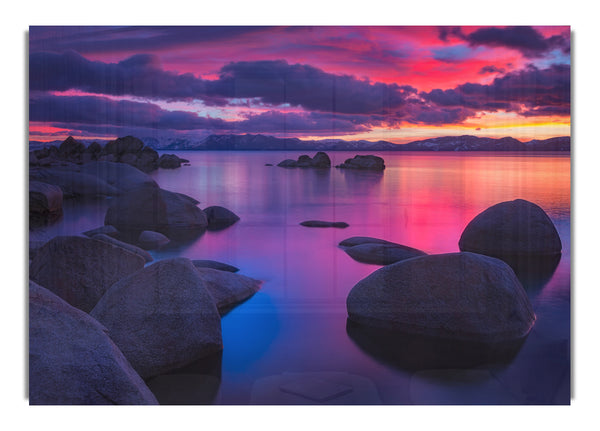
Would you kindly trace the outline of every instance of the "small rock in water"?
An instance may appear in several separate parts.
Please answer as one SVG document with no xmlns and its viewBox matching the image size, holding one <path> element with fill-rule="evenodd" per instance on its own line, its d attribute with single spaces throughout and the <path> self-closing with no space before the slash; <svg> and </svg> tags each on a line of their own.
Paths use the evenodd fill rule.
<svg viewBox="0 0 600 431">
<path fill-rule="evenodd" d="M 323 228 L 328 227 L 341 228 L 345 228 L 349 226 L 349 224 L 345 222 L 334 222 L 314 220 L 307 220 L 309 221 L 304 221 L 299 224 L 306 227 L 314 227 Z"/>
<path fill-rule="evenodd" d="M 337 168 L 350 169 L 368 170 L 383 171 L 385 168 L 384 160 L 380 157 L 372 155 L 357 155 L 351 159 L 347 159 L 344 163 L 336 166 Z"/>
<path fill-rule="evenodd" d="M 158 232 L 152 231 L 142 231 L 138 239 L 139 246 L 145 250 L 151 250 L 159 248 L 169 243 L 171 241 L 166 236 Z"/>
<path fill-rule="evenodd" d="M 401 245 L 396 243 L 381 239 L 369 237 L 355 236 L 357 237 L 351 237 L 344 240 L 339 243 L 339 246 L 346 247 L 352 247 L 357 245 L 366 244 L 384 244 Z"/>
<path fill-rule="evenodd" d="M 192 262 L 196 268 L 208 268 L 235 273 L 239 271 L 239 268 L 228 264 L 212 260 L 192 260 Z"/>
<path fill-rule="evenodd" d="M 422 256 L 426 254 L 420 250 L 405 246 L 396 244 L 388 244 L 366 243 L 353 246 L 345 249 L 346 253 L 355 260 L 364 263 L 380 265 L 387 265 L 418 256 Z"/>
</svg>

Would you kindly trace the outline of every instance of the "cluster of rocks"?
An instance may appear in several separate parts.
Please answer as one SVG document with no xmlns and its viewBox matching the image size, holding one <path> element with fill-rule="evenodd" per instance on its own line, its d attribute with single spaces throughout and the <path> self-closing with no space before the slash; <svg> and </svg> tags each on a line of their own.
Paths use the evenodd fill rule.
<svg viewBox="0 0 600 431">
<path fill-rule="evenodd" d="M 312 158 L 307 155 L 301 155 L 297 160 L 287 159 L 280 162 L 277 166 L 281 167 L 290 168 L 300 167 L 301 168 L 330 168 L 332 164 L 328 155 L 323 152 L 319 152 Z M 336 168 L 364 170 L 383 171 L 385 168 L 384 160 L 380 157 L 372 155 L 356 155 L 353 159 L 348 159 L 343 163 L 336 166 Z M 267 164 L 268 166 L 272 166 L 271 164 Z"/>
<path fill-rule="evenodd" d="M 536 317 L 514 265 L 514 256 L 549 258 L 560 255 L 562 246 L 556 229 L 547 215 L 539 206 L 522 199 L 498 204 L 486 210 L 472 220 L 464 230 L 459 243 L 460 253 L 431 255 L 387 241 L 368 237 L 353 237 L 339 243 L 349 255 L 362 262 L 386 265 L 355 285 L 347 297 L 348 321 L 363 327 L 406 334 L 472 343 L 487 347 L 517 345 L 526 337 L 533 325 Z M 374 337 L 362 338 L 372 345 Z"/>
<path fill-rule="evenodd" d="M 37 249 L 30 264 L 30 323 L 29 330 L 30 404 L 157 404 L 156 399 L 143 380 L 177 369 L 221 350 L 222 344 L 220 315 L 258 291 L 262 282 L 233 272 L 197 266 L 190 259 L 178 258 L 162 260 L 145 267 L 145 258 L 116 244 L 93 238 L 70 236 L 54 238 Z"/>
<path fill-rule="evenodd" d="M 282 167 L 290 167 L 313 168 L 331 168 L 331 161 L 329 157 L 326 153 L 322 152 L 318 152 L 313 158 L 307 155 L 302 155 L 296 160 L 291 159 L 287 159 L 279 163 L 277 166 Z"/>
<path fill-rule="evenodd" d="M 124 163 L 135 167 L 144 172 L 150 172 L 159 168 L 170 169 L 178 168 L 184 163 L 189 163 L 187 159 L 182 159 L 173 154 L 165 154 L 159 157 L 158 153 L 152 148 L 147 146 L 138 138 L 131 136 L 125 136 L 109 142 L 103 146 L 96 142 L 91 143 L 88 147 L 70 136 L 57 147 L 52 145 L 41 149 L 30 151 L 29 156 L 29 165 L 34 166 L 55 166 L 68 163 L 82 164 L 93 161 L 102 161 Z"/>
<path fill-rule="evenodd" d="M 377 156 L 371 155 L 356 155 L 354 158 L 345 160 L 345 162 L 341 164 L 336 166 L 336 168 L 366 170 L 381 171 L 385 170 L 385 166 L 383 158 Z"/>
</svg>

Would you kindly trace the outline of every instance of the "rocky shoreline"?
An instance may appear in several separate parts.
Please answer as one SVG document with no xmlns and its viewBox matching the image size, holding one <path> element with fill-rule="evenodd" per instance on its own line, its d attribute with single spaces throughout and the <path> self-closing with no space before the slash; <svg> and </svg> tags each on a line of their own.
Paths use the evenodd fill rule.
<svg viewBox="0 0 600 431">
<path fill-rule="evenodd" d="M 211 358 L 222 352 L 221 316 L 259 291 L 263 282 L 237 273 L 239 269 L 225 263 L 179 257 L 154 261 L 149 251 L 197 238 L 208 230 L 226 229 L 241 220 L 232 210 L 218 206 L 199 207 L 195 198 L 163 189 L 136 165 L 150 153 L 129 136 L 90 153 L 71 138 L 44 157 L 34 152 L 30 173 L 30 223 L 51 223 L 61 216 L 63 198 L 110 198 L 103 225 L 75 236 L 58 236 L 45 243 L 30 243 L 29 291 L 30 305 L 30 404 L 159 404 L 147 383 L 198 361 Z M 356 262 L 382 266 L 352 287 L 346 299 L 348 336 L 362 349 L 372 355 L 409 367 L 415 359 L 406 357 L 405 349 L 389 349 L 389 345 L 430 345 L 432 350 L 446 346 L 449 352 L 460 349 L 460 358 L 443 357 L 454 367 L 471 366 L 513 357 L 536 322 L 536 315 L 521 282 L 541 267 L 535 261 L 554 262 L 543 270 L 551 275 L 560 259 L 562 245 L 554 224 L 539 205 L 519 199 L 490 206 L 466 226 L 459 241 L 460 253 L 432 254 L 380 238 L 352 237 L 339 242 L 340 249 Z M 314 158 L 302 156 L 286 167 L 331 168 L 331 161 L 325 153 L 317 153 Z M 345 168 L 383 170 L 386 166 L 374 156 L 358 156 L 345 162 Z M 302 226 L 345 228 L 347 223 L 307 220 Z"/>
</svg>

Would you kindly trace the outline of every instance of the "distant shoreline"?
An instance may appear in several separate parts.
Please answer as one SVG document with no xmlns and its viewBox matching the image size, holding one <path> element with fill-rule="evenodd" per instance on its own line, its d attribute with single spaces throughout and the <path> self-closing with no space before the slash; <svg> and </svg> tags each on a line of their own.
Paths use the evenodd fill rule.
<svg viewBox="0 0 600 431">
<path fill-rule="evenodd" d="M 499 138 L 482 138 L 470 135 L 456 136 L 446 136 L 410 142 L 405 144 L 396 144 L 386 141 L 365 141 L 327 140 L 303 141 L 297 138 L 279 138 L 271 136 L 247 134 L 243 135 L 211 135 L 201 139 L 140 137 L 144 144 L 158 151 L 385 151 L 404 152 L 408 151 L 431 152 L 557 152 L 570 153 L 571 139 L 568 135 L 541 140 L 534 140 L 522 142 L 511 137 Z M 62 141 L 43 142 L 39 141 L 29 141 L 29 150 L 52 146 L 59 146 Z M 93 142 L 106 143 L 103 141 L 81 140 L 87 146 Z"/>
</svg>

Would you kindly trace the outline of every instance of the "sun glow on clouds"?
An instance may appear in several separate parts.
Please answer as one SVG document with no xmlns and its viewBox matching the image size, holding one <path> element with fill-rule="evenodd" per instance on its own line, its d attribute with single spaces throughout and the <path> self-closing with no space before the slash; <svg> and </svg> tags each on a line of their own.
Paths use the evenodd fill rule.
<svg viewBox="0 0 600 431">
<path fill-rule="evenodd" d="M 186 119 L 204 128 L 197 133 L 259 133 L 321 139 L 330 137 L 404 142 L 425 137 L 459 134 L 500 137 L 510 135 L 521 140 L 570 134 L 569 99 L 564 70 L 552 69 L 557 64 L 570 67 L 569 27 L 357 27 L 187 27 L 137 28 L 81 27 L 31 28 L 30 52 L 35 55 L 47 52 L 75 54 L 58 61 L 78 62 L 83 69 L 55 73 L 54 81 L 43 74 L 32 80 L 32 101 L 41 93 L 92 107 L 90 100 L 76 102 L 76 97 L 101 98 L 139 109 L 139 114 L 155 115 L 160 126 L 177 125 L 176 129 L 162 129 L 160 133 L 194 133 L 181 125 Z M 76 123 L 69 127 L 61 122 L 31 122 L 31 138 L 53 140 L 63 131 L 77 131 Z M 89 125 L 78 130 L 81 136 L 98 133 Z M 329 82 L 337 85 L 338 97 L 333 97 Z M 542 98 L 531 86 L 544 86 Z M 95 107 L 116 107 L 107 102 L 98 102 Z M 115 81 L 113 89 L 97 84 Z M 140 119 L 131 117 L 131 124 L 140 125 Z M 86 81 L 85 75 L 97 77 L 93 82 Z M 527 94 L 535 95 L 541 102 L 527 98 Z M 528 104 L 519 112 L 518 103 Z M 118 132 L 128 130 L 122 123 Z"/>
</svg>

